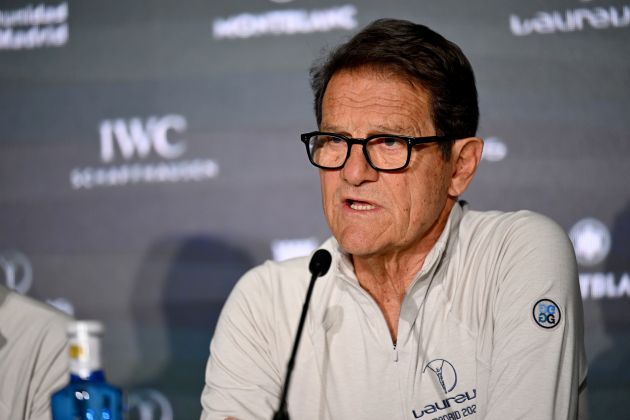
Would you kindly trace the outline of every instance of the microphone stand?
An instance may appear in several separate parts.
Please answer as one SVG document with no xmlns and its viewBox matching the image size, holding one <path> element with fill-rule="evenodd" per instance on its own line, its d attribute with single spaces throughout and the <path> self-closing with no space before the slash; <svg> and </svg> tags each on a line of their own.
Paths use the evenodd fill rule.
<svg viewBox="0 0 630 420">
<path fill-rule="evenodd" d="M 290 420 L 287 408 L 287 398 L 290 381 L 294 368 L 295 360 L 301 337 L 311 297 L 317 277 L 325 275 L 331 263 L 331 254 L 320 248 L 313 256 L 310 263 L 309 268 L 312 274 L 306 295 L 300 318 L 296 335 L 291 355 L 288 362 L 286 375 L 281 397 L 279 406 L 272 419 L 273 420 Z"/>
</svg>

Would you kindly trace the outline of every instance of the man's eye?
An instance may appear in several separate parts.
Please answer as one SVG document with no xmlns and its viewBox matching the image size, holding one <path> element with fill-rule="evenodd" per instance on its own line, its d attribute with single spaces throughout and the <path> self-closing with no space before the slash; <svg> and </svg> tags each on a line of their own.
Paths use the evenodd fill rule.
<svg viewBox="0 0 630 420">
<path fill-rule="evenodd" d="M 385 149 L 396 149 L 405 147 L 405 142 L 401 139 L 386 137 L 381 138 L 373 139 L 372 144 L 375 146 Z"/>
<path fill-rule="evenodd" d="M 319 144 L 320 143 L 321 147 L 326 146 L 338 146 L 344 143 L 345 143 L 343 139 L 331 136 L 320 136 L 318 140 Z"/>
</svg>

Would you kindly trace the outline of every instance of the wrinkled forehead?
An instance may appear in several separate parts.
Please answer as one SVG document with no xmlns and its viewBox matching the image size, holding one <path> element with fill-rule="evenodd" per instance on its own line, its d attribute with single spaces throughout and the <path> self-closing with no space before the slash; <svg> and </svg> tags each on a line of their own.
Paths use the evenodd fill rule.
<svg viewBox="0 0 630 420">
<path fill-rule="evenodd" d="M 411 89 L 421 92 L 430 103 L 431 96 L 430 91 L 424 87 L 421 80 L 406 71 L 393 63 L 391 64 L 377 62 L 375 63 L 369 63 L 358 66 L 342 67 L 336 70 L 331 76 L 326 88 L 325 94 L 330 86 L 330 82 L 337 76 L 344 74 L 348 74 L 355 78 L 369 78 L 387 80 L 396 80 L 406 85 Z"/>
<path fill-rule="evenodd" d="M 388 69 L 363 67 L 355 69 L 346 69 L 336 72 L 329 81 L 322 103 L 322 119 L 320 127 L 325 130 L 336 131 L 346 127 L 354 129 L 367 129 L 415 136 L 431 134 L 433 126 L 427 90 Z"/>
</svg>

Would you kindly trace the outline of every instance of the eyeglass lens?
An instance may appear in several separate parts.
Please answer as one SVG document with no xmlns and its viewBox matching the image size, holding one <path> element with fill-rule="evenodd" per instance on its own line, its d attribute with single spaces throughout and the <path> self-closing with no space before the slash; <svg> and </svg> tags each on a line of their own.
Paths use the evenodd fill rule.
<svg viewBox="0 0 630 420">
<path fill-rule="evenodd" d="M 369 140 L 366 145 L 366 151 L 373 166 L 379 169 L 391 170 L 400 168 L 404 166 L 408 158 L 408 147 L 407 142 L 403 139 L 391 137 L 377 137 Z M 348 150 L 349 144 L 345 139 L 329 135 L 314 135 L 309 138 L 309 150 L 312 161 L 317 165 L 326 168 L 338 168 L 343 166 L 348 155 Z"/>
</svg>

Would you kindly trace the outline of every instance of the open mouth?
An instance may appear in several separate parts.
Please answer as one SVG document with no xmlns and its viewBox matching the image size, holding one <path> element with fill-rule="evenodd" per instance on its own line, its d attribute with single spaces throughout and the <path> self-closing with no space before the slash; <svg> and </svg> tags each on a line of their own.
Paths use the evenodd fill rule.
<svg viewBox="0 0 630 420">
<path fill-rule="evenodd" d="M 359 211 L 366 211 L 375 209 L 376 207 L 375 205 L 365 202 L 354 200 L 349 199 L 345 201 L 347 202 L 346 203 L 351 209 Z"/>
</svg>

